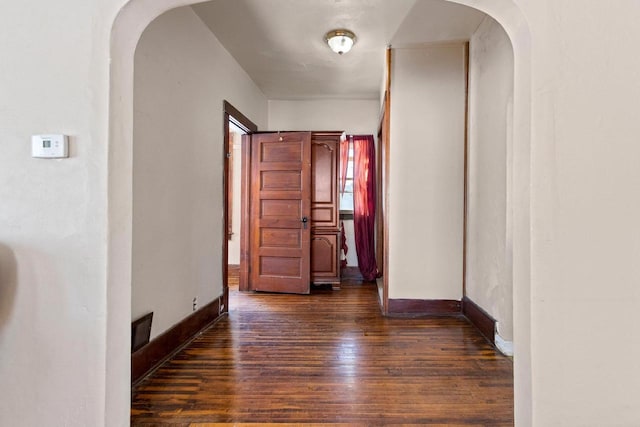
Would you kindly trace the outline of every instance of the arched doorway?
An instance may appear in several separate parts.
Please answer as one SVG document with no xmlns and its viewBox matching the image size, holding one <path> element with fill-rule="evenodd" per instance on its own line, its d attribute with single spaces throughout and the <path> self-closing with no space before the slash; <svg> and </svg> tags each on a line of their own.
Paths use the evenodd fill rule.
<svg viewBox="0 0 640 427">
<path fill-rule="evenodd" d="M 136 47 L 141 34 L 151 21 L 164 12 L 177 7 L 198 3 L 192 0 L 131 0 L 123 7 L 115 21 L 111 36 L 110 118 L 108 202 L 109 206 L 107 316 L 107 330 L 106 425 L 126 425 L 128 421 L 130 374 L 129 332 L 131 313 L 132 183 L 133 105 L 133 60 Z M 530 269 L 529 262 L 530 240 L 529 195 L 530 171 L 530 42 L 528 28 L 519 10 L 512 0 L 475 1 L 469 0 L 444 0 L 476 8 L 491 16 L 504 27 L 512 42 L 514 53 L 514 176 L 513 225 L 514 341 L 518 355 L 514 366 L 516 419 L 518 424 L 527 425 L 531 423 L 530 302 Z"/>
</svg>

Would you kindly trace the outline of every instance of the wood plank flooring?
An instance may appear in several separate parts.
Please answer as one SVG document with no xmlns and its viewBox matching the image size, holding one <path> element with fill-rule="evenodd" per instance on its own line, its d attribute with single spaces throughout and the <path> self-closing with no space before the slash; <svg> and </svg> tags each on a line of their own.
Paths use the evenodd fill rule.
<svg viewBox="0 0 640 427">
<path fill-rule="evenodd" d="M 315 289 L 311 295 L 243 294 L 232 288 L 230 294 L 230 314 L 205 332 L 133 390 L 131 420 L 132 426 L 152 426 L 171 425 L 196 427 L 234 425 L 333 425 L 337 426 L 422 425 L 513 426 L 513 381 L 512 362 L 495 351 L 479 333 L 462 317 L 384 318 L 378 312 L 376 285 L 347 280 L 339 292 L 327 288 Z"/>
</svg>

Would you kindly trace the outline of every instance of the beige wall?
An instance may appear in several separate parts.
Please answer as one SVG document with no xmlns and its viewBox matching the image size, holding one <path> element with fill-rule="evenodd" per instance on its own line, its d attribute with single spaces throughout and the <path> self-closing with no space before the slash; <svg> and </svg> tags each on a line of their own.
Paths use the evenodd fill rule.
<svg viewBox="0 0 640 427">
<path fill-rule="evenodd" d="M 393 49 L 392 56 L 390 162 L 389 191 L 389 297 L 415 299 L 448 299 L 461 300 L 462 294 L 463 159 L 465 106 L 464 43 Z"/>
<path fill-rule="evenodd" d="M 110 30 L 125 0 L 1 1 L 0 6 L 0 148 L 0 375 L 0 425 L 125 426 L 128 422 L 130 295 L 131 164 L 133 49 L 142 30 L 156 15 L 187 0 L 133 0 Z M 640 346 L 635 309 L 640 301 L 640 233 L 637 226 L 640 208 L 637 189 L 640 185 L 639 157 L 640 57 L 634 54 L 640 34 L 640 4 L 635 0 L 602 1 L 598 0 L 456 0 L 485 10 L 503 22 L 514 44 L 514 329 L 517 426 L 637 426 L 640 422 L 637 391 L 640 387 Z M 29 136 L 50 130 L 71 134 L 71 159 L 56 161 L 29 158 Z M 404 212 L 396 208 L 390 215 L 401 216 Z M 616 343 L 614 356 L 608 343 Z"/>
<path fill-rule="evenodd" d="M 512 156 L 513 92 L 513 51 L 507 35 L 499 24 L 487 16 L 470 40 L 469 101 L 468 196 L 467 270 L 466 285 L 467 296 L 496 319 L 499 338 L 511 342 L 513 338 L 512 250 L 510 201 Z"/>
<path fill-rule="evenodd" d="M 137 49 L 135 60 L 133 188 L 133 236 L 132 319 L 137 318 L 150 311 L 154 312 L 152 339 L 191 313 L 193 298 L 202 307 L 222 294 L 223 205 L 222 190 L 223 158 L 223 99 L 226 99 L 259 124 L 266 118 L 267 100 L 254 83 L 222 46 L 190 7 L 172 10 L 157 19 L 145 30 Z"/>
<path fill-rule="evenodd" d="M 557 1 L 523 2 L 523 9 L 533 30 L 533 86 L 532 203 L 532 361 L 534 417 L 536 425 L 625 426 L 640 425 L 640 408 L 637 391 L 640 387 L 640 332 L 638 328 L 637 309 L 640 298 L 640 226 L 640 167 L 639 121 L 640 101 L 640 56 L 633 54 L 640 36 L 640 1 L 622 0 L 606 3 L 595 0 L 577 2 Z"/>
<path fill-rule="evenodd" d="M 380 107 L 378 100 L 269 100 L 269 130 L 329 130 L 344 131 L 348 134 L 369 134 L 377 136 Z M 354 228 L 352 220 L 344 220 L 348 249 L 346 258 L 348 266 L 358 266 L 355 245 Z"/>
</svg>

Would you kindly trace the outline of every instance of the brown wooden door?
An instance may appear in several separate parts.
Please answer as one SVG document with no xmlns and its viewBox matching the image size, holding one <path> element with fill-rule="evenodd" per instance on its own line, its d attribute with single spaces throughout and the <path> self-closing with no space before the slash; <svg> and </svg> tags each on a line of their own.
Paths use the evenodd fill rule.
<svg viewBox="0 0 640 427">
<path fill-rule="evenodd" d="M 306 132 L 253 134 L 251 145 L 251 200 L 250 223 L 251 254 L 250 258 L 250 286 L 252 290 L 259 291 L 306 294 L 310 292 L 310 240 L 311 226 L 310 222 L 311 162 L 311 132 Z"/>
</svg>

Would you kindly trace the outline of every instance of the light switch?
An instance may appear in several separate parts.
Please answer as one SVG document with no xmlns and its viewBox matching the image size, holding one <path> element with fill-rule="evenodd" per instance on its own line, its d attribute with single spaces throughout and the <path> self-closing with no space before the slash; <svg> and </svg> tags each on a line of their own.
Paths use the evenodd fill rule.
<svg viewBox="0 0 640 427">
<path fill-rule="evenodd" d="M 66 135 L 56 134 L 49 134 L 45 135 L 32 135 L 32 157 L 39 158 L 68 158 L 68 138 Z"/>
</svg>

